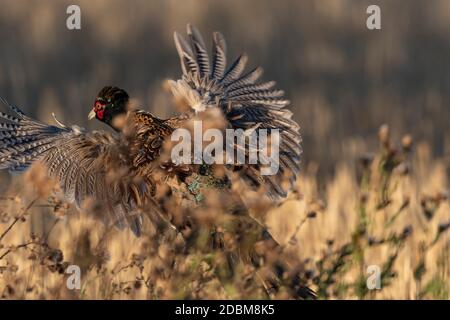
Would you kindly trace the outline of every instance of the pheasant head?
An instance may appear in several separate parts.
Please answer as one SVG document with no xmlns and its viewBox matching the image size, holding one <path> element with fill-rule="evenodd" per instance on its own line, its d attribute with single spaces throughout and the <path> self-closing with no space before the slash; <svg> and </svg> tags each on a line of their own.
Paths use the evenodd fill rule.
<svg viewBox="0 0 450 320">
<path fill-rule="evenodd" d="M 93 108 L 88 116 L 89 120 L 95 118 L 98 120 L 107 124 L 117 131 L 121 131 L 120 130 L 119 120 L 125 118 L 128 110 L 129 96 L 126 91 L 117 87 L 107 86 L 102 89 L 98 94 L 94 102 Z"/>
</svg>

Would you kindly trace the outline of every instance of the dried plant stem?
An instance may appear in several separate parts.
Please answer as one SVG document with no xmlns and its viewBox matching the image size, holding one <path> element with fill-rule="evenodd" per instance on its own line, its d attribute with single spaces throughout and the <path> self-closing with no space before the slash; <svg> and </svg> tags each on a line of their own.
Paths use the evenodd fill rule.
<svg viewBox="0 0 450 320">
<path fill-rule="evenodd" d="M 24 248 L 32 244 L 34 244 L 33 240 L 32 242 L 31 240 L 30 242 L 19 245 L 15 247 L 15 249 Z M 12 249 L 8 249 L 7 251 L 3 253 L 0 257 L 0 261 L 1 260 L 4 258 L 14 250 Z"/>
<path fill-rule="evenodd" d="M 17 223 L 28 211 L 34 204 L 38 199 L 36 199 L 32 201 L 29 204 L 19 216 L 14 219 L 14 220 L 6 229 L 0 236 L 0 243 L 6 235 Z"/>
<path fill-rule="evenodd" d="M 2 240 L 6 235 L 14 226 L 21 218 L 21 216 L 17 217 L 14 220 L 6 229 L 0 236 L 0 243 Z"/>
</svg>

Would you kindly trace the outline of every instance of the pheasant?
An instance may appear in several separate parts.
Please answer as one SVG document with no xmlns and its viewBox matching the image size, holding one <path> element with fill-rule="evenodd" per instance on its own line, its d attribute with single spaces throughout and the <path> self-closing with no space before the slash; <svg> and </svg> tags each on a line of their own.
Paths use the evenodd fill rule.
<svg viewBox="0 0 450 320">
<path fill-rule="evenodd" d="M 186 190 L 194 195 L 194 202 L 202 202 L 198 197 L 206 181 L 212 181 L 216 189 L 229 190 L 232 184 L 231 175 L 237 176 L 252 189 L 262 189 L 269 199 L 277 201 L 286 196 L 300 170 L 301 140 L 298 123 L 291 119 L 292 113 L 286 107 L 291 103 L 284 98 L 284 91 L 275 89 L 273 81 L 263 82 L 259 80 L 263 72 L 260 67 L 245 71 L 248 58 L 243 53 L 227 68 L 227 49 L 224 37 L 218 32 L 213 32 L 212 60 L 208 55 L 204 40 L 196 28 L 189 24 L 187 28 L 188 40 L 175 31 L 174 42 L 181 62 L 182 76 L 177 81 L 168 80 L 168 86 L 177 101 L 182 101 L 187 110 L 174 118 L 162 119 L 144 110 L 130 109 L 129 96 L 125 90 L 114 86 L 106 86 L 98 93 L 88 117 L 102 122 L 111 127 L 114 131 L 88 131 L 76 125 L 68 126 L 58 121 L 56 126 L 37 121 L 28 116 L 17 107 L 2 100 L 15 115 L 0 113 L 0 169 L 7 169 L 12 172 L 22 172 L 35 162 L 40 161 L 45 167 L 49 176 L 58 181 L 67 201 L 74 202 L 80 209 L 89 200 L 93 200 L 103 215 L 104 220 L 122 229 L 128 226 L 137 237 L 142 233 L 143 216 L 142 209 L 146 208 L 165 216 L 169 210 L 158 196 L 158 188 L 170 177 L 187 185 Z M 219 112 L 225 128 L 240 129 L 250 133 L 264 128 L 271 134 L 275 128 L 280 133 L 279 146 L 279 171 L 272 175 L 262 175 L 262 163 L 250 164 L 232 164 L 222 165 L 225 173 L 222 177 L 213 177 L 211 166 L 203 165 L 176 164 L 164 155 L 166 143 L 176 129 L 189 127 L 192 120 L 211 111 Z M 258 231 L 254 242 L 261 239 L 276 242 L 266 230 L 250 218 L 240 227 L 257 226 Z M 233 211 L 245 211 L 245 205 L 234 197 Z M 200 187 L 193 187 L 192 182 L 200 182 Z M 312 296 L 307 289 L 305 296 Z M 253 145 L 245 145 L 250 148 L 258 148 Z"/>
<path fill-rule="evenodd" d="M 273 89 L 275 82 L 258 82 L 263 70 L 258 67 L 244 73 L 248 57 L 244 53 L 227 69 L 226 45 L 224 37 L 218 32 L 213 33 L 212 61 L 210 61 L 203 38 L 197 29 L 189 24 L 187 28 L 188 40 L 175 31 L 174 36 L 175 44 L 181 61 L 182 73 L 181 79 L 169 82 L 169 86 L 175 97 L 184 101 L 191 109 L 175 118 L 161 119 L 144 110 L 129 110 L 129 96 L 125 90 L 110 86 L 103 88 L 98 94 L 88 118 L 98 120 L 113 128 L 115 132 L 97 131 L 89 132 L 77 125 L 67 126 L 59 122 L 57 126 L 46 124 L 29 117 L 18 108 L 3 101 L 16 115 L 0 114 L 0 169 L 7 169 L 12 172 L 22 172 L 38 159 L 46 166 L 49 175 L 59 181 L 66 198 L 80 206 L 88 199 L 92 198 L 103 207 L 115 224 L 120 227 L 129 226 L 137 236 L 141 233 L 142 217 L 134 212 L 145 202 L 152 201 L 157 188 L 153 173 L 157 171 L 172 171 L 176 167 L 176 174 L 182 176 L 194 174 L 193 166 L 171 166 L 168 160 L 164 164 L 159 160 L 164 142 L 176 128 L 184 127 L 191 118 L 212 109 L 219 110 L 227 123 L 228 128 L 248 130 L 261 129 L 280 129 L 279 172 L 274 175 L 262 175 L 260 164 L 227 166 L 227 172 L 236 172 L 251 188 L 263 188 L 270 198 L 276 200 L 286 196 L 288 187 L 285 183 L 286 177 L 292 185 L 298 173 L 301 153 L 299 127 L 291 117 L 292 113 L 286 107 L 290 102 L 284 98 L 284 91 Z M 111 172 L 121 177 L 112 180 Z"/>
</svg>

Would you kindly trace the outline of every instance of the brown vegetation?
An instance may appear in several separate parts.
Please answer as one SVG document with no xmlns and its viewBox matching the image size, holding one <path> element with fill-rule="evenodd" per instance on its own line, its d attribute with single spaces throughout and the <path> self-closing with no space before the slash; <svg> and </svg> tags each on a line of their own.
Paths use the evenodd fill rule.
<svg viewBox="0 0 450 320">
<path fill-rule="evenodd" d="M 449 299 L 449 260 L 449 206 L 446 170 L 442 162 L 432 159 L 427 145 L 413 146 L 411 138 L 406 135 L 398 145 L 390 140 L 388 127 L 382 126 L 379 132 L 380 149 L 377 153 L 360 158 L 354 167 L 340 166 L 324 192 L 318 191 L 314 168 L 310 166 L 300 179 L 296 189 L 279 207 L 271 210 L 265 220 L 270 230 L 282 246 L 282 250 L 274 250 L 272 254 L 264 253 L 265 264 L 257 268 L 248 263 L 241 263 L 230 269 L 225 251 L 210 246 L 208 226 L 221 223 L 227 218 L 220 205 L 220 198 L 211 196 L 203 208 L 196 209 L 197 229 L 185 230 L 177 236 L 170 235 L 157 225 L 148 225 L 143 237 L 135 238 L 131 232 L 106 228 L 87 213 L 79 213 L 53 197 L 43 196 L 49 192 L 48 182 L 41 173 L 41 167 L 33 168 L 20 183 L 21 188 L 12 188 L 2 200 L 1 213 L 0 286 L 3 298 L 92 298 L 97 299 L 238 298 L 288 298 L 292 296 L 292 271 L 314 290 L 320 298 L 346 298 Z M 262 285 L 265 273 L 276 268 L 285 257 L 289 257 L 290 267 L 281 270 L 282 288 L 274 293 Z M 65 269 L 71 264 L 80 265 L 82 272 L 82 290 L 67 290 Z M 381 272 L 381 290 L 367 290 L 368 265 L 379 265 Z M 242 229 L 234 229 L 230 241 L 237 240 Z M 262 218 L 257 211 L 264 208 L 252 206 L 253 215 Z M 17 190 L 29 190 L 19 196 Z"/>
</svg>

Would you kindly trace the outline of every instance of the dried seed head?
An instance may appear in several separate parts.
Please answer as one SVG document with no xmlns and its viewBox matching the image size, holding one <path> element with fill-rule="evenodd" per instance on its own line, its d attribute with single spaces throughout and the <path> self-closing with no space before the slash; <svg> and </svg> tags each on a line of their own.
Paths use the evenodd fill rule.
<svg viewBox="0 0 450 320">
<path fill-rule="evenodd" d="M 404 136 L 403 137 L 401 143 L 402 143 L 402 147 L 405 153 L 406 152 L 410 152 L 412 147 L 413 141 L 412 136 L 408 134 Z"/>
<path fill-rule="evenodd" d="M 390 130 L 388 125 L 387 124 L 383 124 L 379 129 L 378 134 L 379 141 L 384 145 L 388 145 L 389 144 L 390 136 Z"/>
<path fill-rule="evenodd" d="M 369 169 L 371 164 L 372 164 L 374 158 L 373 155 L 369 154 L 368 154 L 361 156 L 359 159 L 360 164 L 361 164 L 364 169 Z"/>
<path fill-rule="evenodd" d="M 313 218 L 315 218 L 317 215 L 318 214 L 314 211 L 310 211 L 309 213 L 308 211 L 307 217 L 308 219 Z"/>
</svg>

